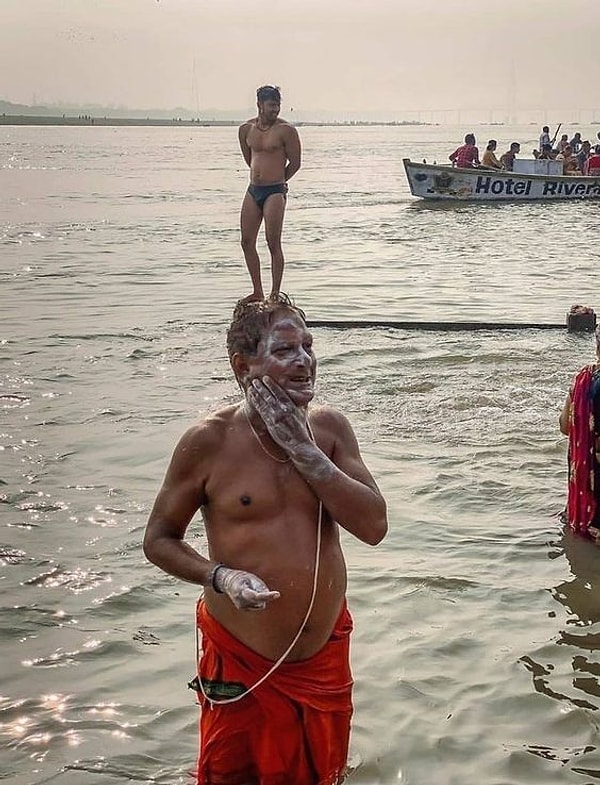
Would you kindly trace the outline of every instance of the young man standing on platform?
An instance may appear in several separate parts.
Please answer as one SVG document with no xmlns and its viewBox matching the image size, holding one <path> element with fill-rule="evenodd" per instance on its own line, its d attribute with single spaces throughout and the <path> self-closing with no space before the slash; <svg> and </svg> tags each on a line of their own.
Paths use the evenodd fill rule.
<svg viewBox="0 0 600 785">
<path fill-rule="evenodd" d="M 261 277 L 260 260 L 256 246 L 259 229 L 264 218 L 266 241 L 270 252 L 272 280 L 271 295 L 279 294 L 284 268 L 284 258 L 281 243 L 281 238 L 289 181 L 301 167 L 301 144 L 297 130 L 290 124 L 279 117 L 281 98 L 279 88 L 267 85 L 257 89 L 257 116 L 240 125 L 238 134 L 240 147 L 245 160 L 250 169 L 250 183 L 241 206 L 241 244 L 253 288 L 246 300 L 263 300 L 264 294 Z"/>
<path fill-rule="evenodd" d="M 239 302 L 227 335 L 229 360 L 245 398 L 241 404 L 224 407 L 186 432 L 177 446 L 147 525 L 143 550 L 149 559 L 171 575 L 205 587 L 196 615 L 203 649 L 196 681 L 201 707 L 198 785 L 339 785 L 346 769 L 352 707 L 349 644 L 352 622 L 346 603 L 346 567 L 339 537 L 339 525 L 366 544 L 377 545 L 387 532 L 386 503 L 362 459 L 354 431 L 344 415 L 329 406 L 308 407 L 313 397 L 317 363 L 303 313 L 283 295 L 266 301 Z M 197 509 L 202 509 L 209 555 L 204 557 L 183 541 L 186 530 Z"/>
</svg>

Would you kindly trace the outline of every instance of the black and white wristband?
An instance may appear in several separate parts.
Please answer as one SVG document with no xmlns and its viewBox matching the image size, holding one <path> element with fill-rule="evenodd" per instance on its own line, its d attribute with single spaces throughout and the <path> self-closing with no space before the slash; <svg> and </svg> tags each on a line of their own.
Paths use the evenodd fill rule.
<svg viewBox="0 0 600 785">
<path fill-rule="evenodd" d="M 207 583 L 216 593 L 223 594 L 223 592 L 216 584 L 216 577 L 218 570 L 225 566 L 221 563 L 217 563 L 210 573 L 208 579 Z"/>
</svg>

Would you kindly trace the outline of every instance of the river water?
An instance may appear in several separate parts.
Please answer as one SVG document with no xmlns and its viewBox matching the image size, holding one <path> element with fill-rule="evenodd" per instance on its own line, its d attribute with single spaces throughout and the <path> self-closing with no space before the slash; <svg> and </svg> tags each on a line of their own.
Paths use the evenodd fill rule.
<svg viewBox="0 0 600 785">
<path fill-rule="evenodd" d="M 197 709 L 185 682 L 194 674 L 194 587 L 178 582 L 146 563 L 140 548 L 145 522 L 176 439 L 199 416 L 238 399 L 224 348 L 224 332 L 235 300 L 250 290 L 238 243 L 238 212 L 247 177 L 233 128 L 0 128 L 0 240 L 3 319 L 0 358 L 0 629 L 2 649 L 0 780 L 11 785 L 99 785 L 128 782 L 185 785 L 195 762 Z M 593 358 L 593 338 L 560 329 L 462 332 L 318 327 L 313 331 L 320 364 L 318 398 L 342 409 L 353 422 L 365 459 L 388 500 L 390 533 L 375 549 L 343 536 L 349 571 L 349 600 L 356 624 L 352 650 L 356 706 L 351 747 L 354 785 L 480 785 L 590 783 L 600 780 L 600 550 L 563 532 L 557 516 L 564 503 L 566 445 L 556 423 L 573 372 Z M 303 127 L 304 166 L 291 184 L 284 236 L 286 267 L 283 287 L 314 320 L 485 321 L 562 323 L 572 303 L 598 305 L 597 203 L 427 205 L 409 196 L 401 158 L 444 160 L 469 129 L 446 127 Z M 502 151 L 517 139 L 525 152 L 537 145 L 537 126 L 476 128 L 481 148 L 492 135 Z M 206 545 L 199 520 L 189 532 L 200 550 Z"/>
</svg>

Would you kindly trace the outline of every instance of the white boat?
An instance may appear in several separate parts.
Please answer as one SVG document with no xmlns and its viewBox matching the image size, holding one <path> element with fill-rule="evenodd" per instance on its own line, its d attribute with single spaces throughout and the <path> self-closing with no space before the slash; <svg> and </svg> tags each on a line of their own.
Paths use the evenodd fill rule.
<svg viewBox="0 0 600 785">
<path fill-rule="evenodd" d="M 515 159 L 515 170 L 511 172 L 479 168 L 461 168 L 445 165 L 419 163 L 406 159 L 402 159 L 411 191 L 414 196 L 431 200 L 480 200 L 484 201 L 525 200 L 600 199 L 600 177 L 565 175 L 559 173 L 562 169 L 561 162 L 530 159 Z"/>
</svg>

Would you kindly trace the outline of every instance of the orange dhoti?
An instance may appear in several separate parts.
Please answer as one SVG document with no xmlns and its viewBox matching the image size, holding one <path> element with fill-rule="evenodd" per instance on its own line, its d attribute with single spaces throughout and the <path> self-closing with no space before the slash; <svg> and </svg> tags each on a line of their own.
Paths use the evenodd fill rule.
<svg viewBox="0 0 600 785">
<path fill-rule="evenodd" d="M 230 704 L 211 704 L 199 693 L 202 709 L 200 721 L 200 749 L 197 778 L 198 785 L 336 785 L 342 781 L 346 767 L 352 710 L 352 679 L 349 661 L 349 648 L 352 620 L 348 609 L 344 606 L 329 640 L 321 650 L 307 660 L 282 663 L 255 691 Z M 202 654 L 199 665 L 199 672 L 206 695 L 214 700 L 239 694 L 250 688 L 269 670 L 273 663 L 242 644 L 211 616 L 202 601 L 198 604 L 197 621 L 202 637 Z"/>
</svg>

